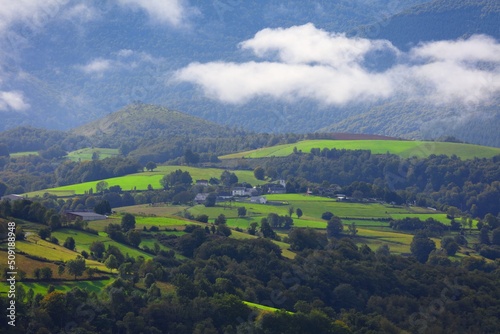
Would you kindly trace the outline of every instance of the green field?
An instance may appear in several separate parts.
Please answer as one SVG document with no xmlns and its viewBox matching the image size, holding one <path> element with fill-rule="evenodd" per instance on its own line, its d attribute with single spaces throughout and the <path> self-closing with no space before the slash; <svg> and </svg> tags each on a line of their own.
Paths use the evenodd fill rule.
<svg viewBox="0 0 500 334">
<path fill-rule="evenodd" d="M 275 312 L 280 310 L 280 309 L 264 305 L 260 304 L 258 304 L 246 301 L 243 301 L 243 303 L 247 305 L 251 308 L 261 310 L 259 311 L 264 311 Z M 284 311 L 290 314 L 293 314 L 293 312 L 287 311 L 286 310 Z"/>
<path fill-rule="evenodd" d="M 20 241 L 16 242 L 16 248 L 22 252 L 26 254 L 43 258 L 47 259 L 49 261 L 59 261 L 64 262 L 75 259 L 76 257 L 80 255 L 79 253 L 72 251 L 62 246 L 51 243 L 34 236 L 29 236 L 27 241 Z M 87 266 L 96 268 L 101 271 L 105 272 L 109 272 L 109 269 L 105 267 L 105 265 L 96 261 L 90 260 L 86 260 Z M 64 240 L 60 240 L 62 244 Z"/>
<path fill-rule="evenodd" d="M 461 158 L 466 159 L 490 157 L 500 154 L 500 148 L 489 147 L 467 144 L 443 142 L 417 141 L 381 140 L 308 140 L 295 143 L 280 145 L 227 155 L 218 158 L 223 159 L 252 158 L 280 157 L 292 154 L 295 147 L 300 151 L 309 153 L 312 148 L 319 148 L 357 150 L 361 149 L 365 150 L 369 150 L 374 154 L 384 154 L 388 152 L 406 158 L 415 156 L 420 157 L 427 157 L 432 154 L 439 155 L 443 154 L 448 155 L 454 154 Z"/>
<path fill-rule="evenodd" d="M 27 152 L 22 152 L 10 153 L 9 156 L 13 158 L 18 157 L 34 155 L 37 156 L 40 154 L 36 151 L 25 151 Z"/>
<path fill-rule="evenodd" d="M 119 185 L 124 191 L 135 190 L 147 190 L 149 184 L 155 189 L 162 189 L 160 181 L 164 176 L 178 169 L 189 172 L 194 181 L 198 179 L 209 179 L 212 177 L 219 178 L 224 170 L 212 168 L 200 168 L 184 166 L 160 166 L 152 172 L 142 172 L 120 177 L 105 179 L 109 186 Z M 87 191 L 92 188 L 95 193 L 96 184 L 100 181 L 92 181 L 83 183 L 54 188 L 28 193 L 28 196 L 32 197 L 37 195 L 42 196 L 45 192 L 59 196 L 69 196 L 83 194 Z M 238 178 L 239 182 L 246 182 L 253 185 L 264 184 L 266 181 L 256 179 L 253 174 L 253 171 L 242 171 L 238 170 L 234 172 Z"/>
<path fill-rule="evenodd" d="M 100 159 L 119 156 L 120 154 L 118 149 L 102 148 L 86 148 L 73 151 L 68 153 L 67 158 L 73 161 L 88 161 L 92 160 L 92 156 L 94 152 L 98 153 Z"/>
<path fill-rule="evenodd" d="M 147 259 L 152 257 L 152 255 L 135 248 L 119 243 L 110 239 L 105 233 L 101 233 L 98 235 L 91 234 L 83 231 L 79 231 L 68 229 L 63 228 L 56 231 L 52 233 L 62 244 L 67 237 L 73 237 L 75 241 L 76 245 L 76 250 L 80 253 L 84 250 L 90 254 L 90 250 L 89 248 L 94 241 L 99 241 L 103 242 L 106 246 L 111 245 L 115 246 L 121 251 L 123 255 L 127 254 L 132 257 L 136 257 L 141 256 Z"/>
<path fill-rule="evenodd" d="M 72 280 L 65 281 L 43 282 L 17 282 L 18 287 L 22 287 L 27 291 L 32 288 L 35 294 L 40 294 L 45 297 L 50 286 L 54 287 L 56 291 L 67 292 L 71 290 L 72 288 L 77 287 L 86 291 L 98 293 L 102 291 L 103 288 L 114 280 L 113 278 L 103 280 L 71 281 Z M 4 284 L 0 284 L 0 295 L 6 294 L 8 287 L 6 283 L 2 283 Z"/>
</svg>

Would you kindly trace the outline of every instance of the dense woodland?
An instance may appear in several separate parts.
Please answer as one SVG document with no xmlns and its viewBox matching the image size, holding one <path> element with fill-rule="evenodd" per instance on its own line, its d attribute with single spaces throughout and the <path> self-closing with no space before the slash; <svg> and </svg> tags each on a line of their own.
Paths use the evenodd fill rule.
<svg viewBox="0 0 500 334">
<path fill-rule="evenodd" d="M 486 333 L 497 333 L 500 291 L 498 283 L 499 263 L 468 256 L 460 262 L 451 262 L 442 251 L 432 251 L 423 258 L 392 255 L 386 246 L 374 250 L 365 245 L 357 246 L 350 237 L 342 235 L 329 236 L 307 229 L 294 229 L 290 236 L 292 247 L 298 254 L 294 260 L 284 258 L 279 247 L 266 238 L 239 240 L 227 238 L 221 224 L 214 230 L 197 226 L 186 226 L 186 234 L 180 237 L 166 238 L 159 241 L 185 256 L 181 261 L 172 252 L 155 247 L 152 260 L 125 256 L 115 247 L 106 247 L 100 242 L 93 242 L 90 253 L 83 256 L 104 262 L 110 268 L 115 268 L 119 278 L 98 294 L 75 288 L 67 293 L 51 291 L 45 296 L 21 289 L 17 291 L 17 309 L 18 321 L 11 333 L 96 333 L 315 333 Z M 57 228 L 54 213 L 35 202 L 17 201 L 9 208 L 3 201 L 0 210 L 1 217 L 18 217 Z M 128 238 L 121 242 L 132 242 L 134 220 L 125 214 L 120 225 L 110 226 L 108 232 L 127 233 Z M 283 310 L 277 313 L 252 310 L 243 300 L 267 305 Z M 77 277 L 83 274 L 66 263 L 66 269 Z M 412 245 L 420 239 L 425 243 L 430 239 L 417 234 Z M 167 291 L 160 289 L 162 283 L 176 287 Z M 82 225 L 69 225 L 63 222 L 68 228 L 83 229 Z M 7 308 L 6 299 L 0 298 L 1 307 Z M 75 246 L 66 240 L 64 246 L 71 249 Z M 22 231 L 17 231 L 18 241 L 24 238 Z M 7 329 L 3 321 L 0 328 Z"/>
</svg>

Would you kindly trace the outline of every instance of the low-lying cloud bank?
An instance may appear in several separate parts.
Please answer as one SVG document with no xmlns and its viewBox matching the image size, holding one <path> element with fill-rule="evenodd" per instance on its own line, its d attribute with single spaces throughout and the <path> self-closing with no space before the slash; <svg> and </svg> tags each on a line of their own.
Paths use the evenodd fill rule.
<svg viewBox="0 0 500 334">
<path fill-rule="evenodd" d="M 173 80 L 191 83 L 201 88 L 206 96 L 227 103 L 238 104 L 245 103 L 254 98 L 264 96 L 287 101 L 305 98 L 314 100 L 323 105 L 342 105 L 354 102 L 369 102 L 396 97 L 436 104 L 457 103 L 471 105 L 487 104 L 497 97 L 500 90 L 500 45 L 496 39 L 483 35 L 475 35 L 465 39 L 421 43 L 407 52 L 400 51 L 387 40 L 372 40 L 360 38 L 350 38 L 340 33 L 329 33 L 310 24 L 288 28 L 265 29 L 258 32 L 253 38 L 240 43 L 240 48 L 252 52 L 257 60 L 242 63 L 226 62 L 192 63 L 176 72 Z M 380 68 L 372 65 L 379 62 Z"/>
</svg>

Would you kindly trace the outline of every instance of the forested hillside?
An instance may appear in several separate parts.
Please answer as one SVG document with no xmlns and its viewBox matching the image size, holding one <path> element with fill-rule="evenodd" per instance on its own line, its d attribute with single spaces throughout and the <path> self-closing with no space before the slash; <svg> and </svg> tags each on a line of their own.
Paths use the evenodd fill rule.
<svg viewBox="0 0 500 334">
<path fill-rule="evenodd" d="M 377 38 L 387 39 L 400 48 L 405 49 L 420 41 L 447 40 L 465 37 L 475 34 L 486 34 L 498 38 L 500 34 L 500 28 L 498 24 L 500 17 L 500 3 L 495 0 L 436 0 L 431 2 L 416 6 L 395 15 L 382 24 L 376 26 L 368 26 L 364 28 L 367 33 L 375 32 Z"/>
</svg>

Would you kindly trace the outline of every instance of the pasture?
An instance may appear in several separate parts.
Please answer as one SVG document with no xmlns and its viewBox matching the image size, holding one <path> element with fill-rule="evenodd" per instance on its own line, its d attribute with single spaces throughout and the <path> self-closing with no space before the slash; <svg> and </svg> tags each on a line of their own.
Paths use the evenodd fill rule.
<svg viewBox="0 0 500 334">
<path fill-rule="evenodd" d="M 185 166 L 160 166 L 152 172 L 147 171 L 124 176 L 105 179 L 109 186 L 114 186 L 119 185 L 124 191 L 139 190 L 147 190 L 149 184 L 155 189 L 162 189 L 160 181 L 164 176 L 176 170 L 180 169 L 184 171 L 188 171 L 193 179 L 193 182 L 199 179 L 219 178 L 224 170 L 213 168 L 200 168 Z M 84 194 L 91 189 L 96 193 L 96 185 L 100 180 L 69 185 L 28 193 L 29 197 L 37 196 L 41 196 L 45 193 L 53 194 L 57 196 L 70 196 Z M 256 179 L 251 171 L 237 170 L 233 171 L 238 178 L 239 182 L 245 182 L 254 185 L 264 184 L 266 181 Z"/>
<path fill-rule="evenodd" d="M 101 292 L 104 287 L 109 284 L 115 279 L 112 278 L 101 280 L 80 280 L 76 281 L 72 280 L 63 281 L 41 282 L 18 282 L 16 283 L 18 287 L 22 287 L 26 292 L 31 288 L 35 294 L 40 294 L 45 297 L 50 286 L 54 287 L 56 291 L 67 292 L 76 287 L 89 292 L 93 292 L 97 293 Z M 3 283 L 4 284 L 0 284 L 0 295 L 3 295 L 7 293 L 7 284 Z"/>
<path fill-rule="evenodd" d="M 427 157 L 432 154 L 439 155 L 443 154 L 448 155 L 455 155 L 463 159 L 471 159 L 475 157 L 484 158 L 488 158 L 500 154 L 500 148 L 458 143 L 422 141 L 384 140 L 306 140 L 295 143 L 279 145 L 226 155 L 219 157 L 221 159 L 255 158 L 280 157 L 291 155 L 295 148 L 305 153 L 309 153 L 312 148 L 319 148 L 355 150 L 369 150 L 374 154 L 384 154 L 388 152 L 405 158 L 414 157 Z"/>
<path fill-rule="evenodd" d="M 101 233 L 98 235 L 91 234 L 87 232 L 68 229 L 60 229 L 52 233 L 52 235 L 59 239 L 62 244 L 67 237 L 73 237 L 75 241 L 76 245 L 76 250 L 80 253 L 84 250 L 90 254 L 90 247 L 93 242 L 98 241 L 102 242 L 105 246 L 112 245 L 116 247 L 121 251 L 123 255 L 127 254 L 132 257 L 136 257 L 141 256 L 147 259 L 153 256 L 139 249 L 119 243 L 110 239 L 105 233 Z"/>
<path fill-rule="evenodd" d="M 32 155 L 37 156 L 40 154 L 36 151 L 24 151 L 26 152 L 21 152 L 9 153 L 10 157 L 14 158 L 19 157 L 28 156 Z"/>
<path fill-rule="evenodd" d="M 67 158 L 72 161 L 88 161 L 92 160 L 93 153 L 97 153 L 100 160 L 106 158 L 119 156 L 120 154 L 118 149 L 102 148 L 85 148 L 83 149 L 76 150 L 68 153 Z"/>
</svg>

